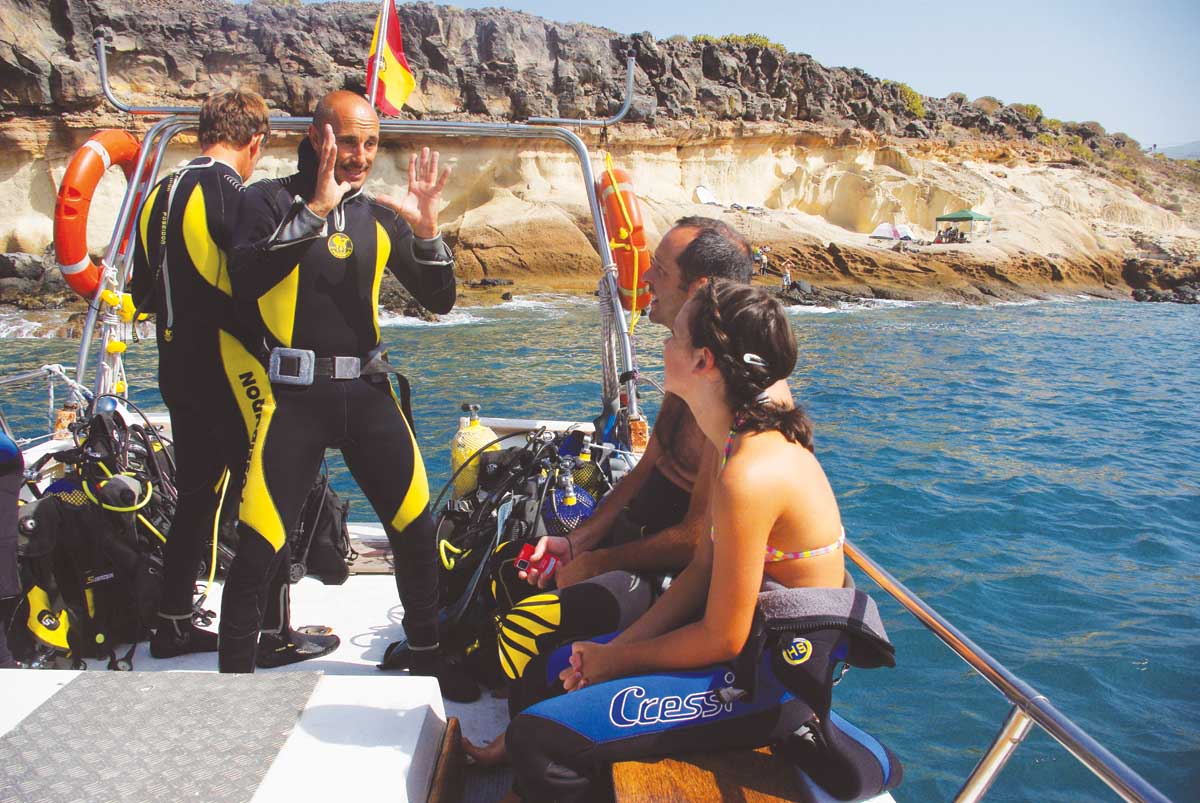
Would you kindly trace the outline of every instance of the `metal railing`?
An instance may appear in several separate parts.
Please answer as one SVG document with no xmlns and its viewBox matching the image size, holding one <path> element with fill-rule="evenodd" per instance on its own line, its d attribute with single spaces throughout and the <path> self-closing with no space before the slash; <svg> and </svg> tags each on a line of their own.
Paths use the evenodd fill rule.
<svg viewBox="0 0 1200 803">
<path fill-rule="evenodd" d="M 880 586 L 1013 704 L 1007 719 L 989 748 L 953 800 L 964 803 L 981 800 L 1034 723 L 1039 726 L 1124 800 L 1134 802 L 1171 803 L 1165 796 L 1054 707 L 1047 697 L 1016 676 L 967 637 L 871 558 L 848 541 L 844 544 L 846 555 Z"/>
<path fill-rule="evenodd" d="M 602 266 L 602 298 L 609 308 L 608 312 L 619 322 L 616 334 L 621 364 L 620 375 L 631 377 L 625 381 L 628 417 L 632 419 L 640 416 L 636 390 L 636 365 L 624 310 L 620 304 L 616 280 L 617 271 L 595 186 L 595 179 L 587 146 L 577 135 L 565 128 L 506 123 L 446 122 L 384 119 L 380 121 L 380 133 L 466 137 L 553 140 L 568 146 L 579 160 L 586 194 L 596 233 L 596 243 Z M 129 183 L 130 188 L 152 186 L 166 145 L 174 135 L 195 125 L 199 109 L 183 107 L 137 107 L 122 102 L 114 96 L 109 84 L 103 30 L 97 30 L 95 48 L 103 94 L 115 107 L 132 114 L 168 114 L 172 116 L 157 123 L 148 133 Z M 124 271 L 117 277 L 116 257 L 123 235 L 136 211 L 136 192 L 127 191 L 119 210 L 113 236 L 103 262 L 107 277 L 118 290 L 123 289 Z M 103 280 L 89 309 L 76 374 L 81 377 L 85 375 L 87 366 L 86 348 L 101 310 L 100 292 L 111 283 Z M 311 117 L 289 117 L 271 117 L 271 127 L 276 130 L 303 132 L 311 123 Z M 97 369 L 97 392 L 108 392 L 106 370 Z M 632 53 L 629 57 L 627 86 L 632 87 Z M 613 121 L 623 116 L 631 102 L 631 93 L 625 105 Z M 132 258 L 131 248 L 125 256 L 126 267 Z M 147 159 L 153 143 L 155 158 Z M 147 170 L 147 161 L 153 161 L 153 169 Z"/>
<path fill-rule="evenodd" d="M 55 383 L 63 383 L 71 397 L 82 406 L 87 404 L 89 395 L 87 389 L 72 379 L 67 373 L 68 369 L 58 364 L 47 364 L 37 369 L 0 376 L 0 387 L 23 384 L 43 378 L 47 380 L 47 432 L 41 435 L 28 438 L 17 438 L 10 426 L 4 411 L 0 408 L 0 430 L 21 447 L 52 437 L 54 429 L 57 409 L 55 397 Z"/>
</svg>

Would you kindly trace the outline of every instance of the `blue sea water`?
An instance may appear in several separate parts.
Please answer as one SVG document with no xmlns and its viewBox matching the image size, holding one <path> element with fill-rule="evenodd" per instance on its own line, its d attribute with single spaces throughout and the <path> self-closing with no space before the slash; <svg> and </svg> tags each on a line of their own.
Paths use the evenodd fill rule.
<svg viewBox="0 0 1200 803">
<path fill-rule="evenodd" d="M 950 305 L 899 305 L 821 313 L 797 311 L 793 318 L 801 352 L 792 387 L 816 423 L 817 452 L 838 495 L 848 538 L 1173 800 L 1192 800 L 1200 786 L 1200 537 L 1200 439 L 1194 426 L 1200 415 L 1200 308 L 1064 300 L 973 309 Z M 435 326 L 397 322 L 383 331 L 396 360 L 413 380 L 419 439 L 435 492 L 448 475 L 449 445 L 462 402 L 479 402 L 487 415 L 589 419 L 598 411 L 598 314 L 591 299 L 535 298 L 496 308 L 459 311 Z M 835 693 L 836 709 L 886 742 L 906 765 L 900 801 L 951 799 L 999 729 L 1009 706 L 992 688 L 859 572 L 859 586 L 874 593 L 897 651 L 897 669 L 850 672 Z M 1000 801 L 1116 799 L 1049 737 L 1035 729 L 1002 774 L 987 799 Z M 0 348 L 9 371 L 53 361 L 74 363 L 73 343 L 6 338 Z M 662 329 L 643 322 L 636 339 L 643 371 L 659 373 Z M 0 391 L 0 402 L 18 428 L 43 426 L 37 414 L 13 415 L 33 391 Z M 369 517 L 369 508 L 337 459 L 330 459 L 338 488 L 353 499 L 352 515 Z M 130 375 L 153 376 L 153 342 L 131 348 Z M 134 400 L 157 406 L 157 389 L 148 383 L 134 388 Z M 643 400 L 652 414 L 658 399 L 648 392 Z"/>
</svg>

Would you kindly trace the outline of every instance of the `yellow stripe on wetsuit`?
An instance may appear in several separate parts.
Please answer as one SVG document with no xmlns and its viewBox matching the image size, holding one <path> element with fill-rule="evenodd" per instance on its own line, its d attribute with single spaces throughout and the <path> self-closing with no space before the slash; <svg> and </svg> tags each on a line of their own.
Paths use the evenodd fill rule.
<svg viewBox="0 0 1200 803">
<path fill-rule="evenodd" d="M 214 241 L 209 230 L 205 199 L 201 184 L 197 182 L 192 191 L 185 206 L 182 224 L 183 237 L 189 258 L 199 274 L 204 280 L 227 296 L 233 296 L 229 277 L 226 254 Z"/>
<path fill-rule="evenodd" d="M 426 510 L 429 502 L 429 489 L 427 476 L 418 444 L 408 423 L 390 380 L 388 386 L 399 413 L 399 417 L 410 439 L 413 453 L 413 465 L 411 481 L 402 502 L 391 522 L 391 526 L 398 531 L 402 531 Z"/>
<path fill-rule="evenodd" d="M 267 375 L 260 362 L 251 355 L 237 339 L 222 330 L 219 334 L 221 357 L 228 382 L 242 414 L 247 433 L 250 437 L 251 448 L 240 513 L 241 520 L 269 542 L 276 552 L 284 546 L 287 533 L 266 481 L 263 466 L 263 448 L 275 408 L 274 400 Z"/>
<path fill-rule="evenodd" d="M 516 604 L 501 621 L 497 642 L 500 661 L 506 675 L 514 681 L 520 678 L 530 660 L 538 654 L 537 637 L 553 631 L 559 627 L 561 619 L 561 608 L 559 596 L 549 593 L 529 597 Z"/>
<path fill-rule="evenodd" d="M 294 329 L 301 266 L 297 264 L 290 273 L 258 299 L 258 305 L 262 319 L 271 335 L 284 347 L 291 347 Z"/>
</svg>

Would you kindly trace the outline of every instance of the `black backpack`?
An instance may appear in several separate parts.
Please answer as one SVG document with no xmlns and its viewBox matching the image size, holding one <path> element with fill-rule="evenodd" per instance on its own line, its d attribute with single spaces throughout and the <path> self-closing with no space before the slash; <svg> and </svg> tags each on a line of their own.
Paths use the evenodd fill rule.
<svg viewBox="0 0 1200 803">
<path fill-rule="evenodd" d="M 127 426 L 118 415 L 100 412 L 77 430 L 79 446 L 49 455 L 69 468 L 65 477 L 52 484 L 41 498 L 22 507 L 19 513 L 18 559 L 24 597 L 8 627 L 15 651 L 29 664 L 46 665 L 61 657 L 70 661 L 73 667 L 84 668 L 86 658 L 106 658 L 110 669 L 131 669 L 136 642 L 149 636 L 161 594 L 165 535 L 174 511 L 173 467 L 170 449 L 147 428 Z M 118 659 L 117 648 L 126 643 L 130 648 Z"/>
</svg>

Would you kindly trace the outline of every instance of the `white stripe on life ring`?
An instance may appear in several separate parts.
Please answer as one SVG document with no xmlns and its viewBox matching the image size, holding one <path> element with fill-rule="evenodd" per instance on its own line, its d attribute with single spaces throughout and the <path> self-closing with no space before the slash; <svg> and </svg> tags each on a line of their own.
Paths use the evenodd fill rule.
<svg viewBox="0 0 1200 803">
<path fill-rule="evenodd" d="M 64 275 L 72 275 L 83 271 L 91 265 L 91 256 L 85 255 L 81 260 L 71 265 L 66 265 L 59 263 L 60 272 Z"/>
<path fill-rule="evenodd" d="M 84 143 L 84 146 L 99 155 L 103 162 L 106 170 L 111 166 L 111 157 L 108 151 L 104 145 L 94 140 L 90 139 Z"/>
<path fill-rule="evenodd" d="M 621 192 L 633 192 L 634 190 L 633 185 L 628 183 L 623 183 L 616 185 L 616 189 Z M 608 198 L 614 191 L 614 187 L 611 185 L 606 185 L 602 191 L 600 198 L 603 200 Z"/>
</svg>

